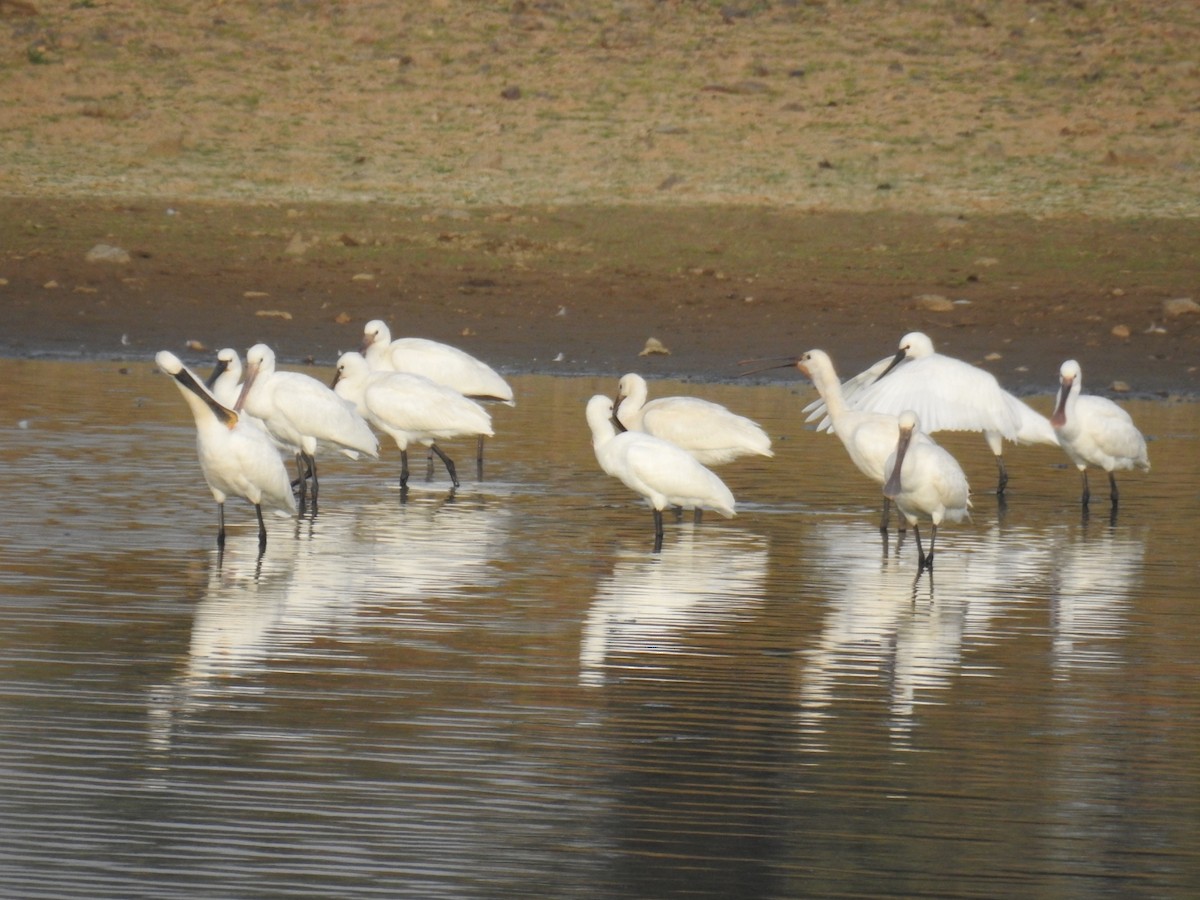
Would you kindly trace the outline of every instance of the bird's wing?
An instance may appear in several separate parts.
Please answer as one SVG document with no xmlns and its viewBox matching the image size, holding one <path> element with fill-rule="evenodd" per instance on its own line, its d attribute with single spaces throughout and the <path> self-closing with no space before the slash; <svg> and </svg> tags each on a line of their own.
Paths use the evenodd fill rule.
<svg viewBox="0 0 1200 900">
<path fill-rule="evenodd" d="M 756 422 L 736 414 L 718 404 L 698 398 L 664 398 L 645 405 L 641 419 L 641 430 L 690 450 L 717 450 L 736 446 L 754 448 L 754 452 L 770 454 L 770 439 Z"/>
<path fill-rule="evenodd" d="M 1145 439 L 1126 410 L 1106 398 L 1089 395 L 1076 398 L 1077 413 L 1084 421 L 1092 439 L 1102 452 L 1117 459 L 1127 459 L 1144 468 L 1149 468 Z"/>
<path fill-rule="evenodd" d="M 449 388 L 426 379 L 403 373 L 375 380 L 367 387 L 365 394 L 366 404 L 371 413 L 391 426 L 408 432 L 425 434 L 438 438 L 447 439 L 461 435 L 492 435 L 491 417 L 480 405 Z"/>
<path fill-rule="evenodd" d="M 1022 444 L 1037 443 L 1058 446 L 1059 442 L 1055 431 L 1048 418 L 1039 413 L 1017 397 L 1005 392 L 1006 401 L 1012 410 L 1018 421 L 1017 442 Z"/>
<path fill-rule="evenodd" d="M 937 354 L 904 364 L 856 395 L 854 409 L 899 415 L 908 409 L 918 414 L 921 429 L 928 433 L 943 431 L 995 431 L 1008 440 L 1016 440 L 1019 429 L 1019 417 L 1005 398 L 1005 393 L 991 374 L 959 360 Z"/>
<path fill-rule="evenodd" d="M 396 371 L 423 375 L 440 384 L 446 385 L 467 396 L 512 402 L 514 392 L 504 379 L 487 364 L 453 346 L 419 338 L 404 338 L 391 342 L 390 359 Z"/>
<path fill-rule="evenodd" d="M 879 360 L 867 369 L 848 379 L 841 385 L 844 400 L 848 407 L 855 408 L 854 398 L 872 385 L 893 362 L 894 356 L 889 356 Z M 803 412 L 807 413 L 806 422 L 818 422 L 816 427 L 819 432 L 833 432 L 832 423 L 828 416 L 824 400 L 818 397 L 803 408 Z M 901 368 L 908 362 L 906 361 L 897 368 Z"/>
</svg>

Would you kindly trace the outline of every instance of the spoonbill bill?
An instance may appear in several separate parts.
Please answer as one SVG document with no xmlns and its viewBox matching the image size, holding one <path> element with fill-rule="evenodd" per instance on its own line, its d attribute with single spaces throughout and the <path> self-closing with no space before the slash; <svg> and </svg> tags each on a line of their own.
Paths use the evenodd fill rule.
<svg viewBox="0 0 1200 900">
<path fill-rule="evenodd" d="M 410 443 L 424 444 L 444 462 L 454 488 L 459 486 L 454 463 L 435 441 L 463 436 L 489 436 L 493 434 L 490 416 L 482 406 L 452 389 L 422 376 L 403 372 L 372 371 L 367 360 L 359 352 L 350 351 L 339 358 L 333 385 L 338 396 L 354 405 L 358 412 L 376 427 L 394 439 L 401 453 L 401 488 L 406 487 L 409 475 L 407 448 Z"/>
<path fill-rule="evenodd" d="M 1145 439 L 1126 411 L 1109 399 L 1093 395 L 1082 395 L 1081 365 L 1074 359 L 1064 362 L 1060 368 L 1060 384 L 1051 421 L 1063 449 L 1082 475 L 1082 505 L 1086 510 L 1090 497 L 1087 470 L 1088 465 L 1098 466 L 1109 474 L 1110 496 L 1113 512 L 1117 509 L 1119 496 L 1114 471 L 1136 468 L 1150 470 Z"/>
<path fill-rule="evenodd" d="M 773 456 L 770 439 L 760 426 L 750 419 L 736 414 L 721 405 L 696 397 L 680 396 L 660 398 L 647 402 L 648 387 L 644 377 L 629 372 L 620 379 L 614 407 L 616 420 L 627 430 L 643 432 L 670 441 L 690 453 L 697 461 L 707 466 L 719 465 L 747 455 Z"/>
<path fill-rule="evenodd" d="M 314 509 L 317 502 L 319 485 L 315 457 L 318 447 L 334 449 L 355 460 L 361 453 L 374 458 L 378 456 L 378 440 L 366 422 L 356 411 L 353 404 L 348 403 L 319 381 L 306 374 L 276 370 L 276 355 L 267 345 L 259 343 L 250 348 L 246 355 L 245 381 L 235 406 L 236 411 L 243 409 L 261 420 L 273 438 L 296 454 L 301 508 L 305 502 L 305 479 L 311 476 Z"/>
<path fill-rule="evenodd" d="M 156 356 L 156 363 L 163 372 L 171 376 L 191 409 L 197 429 L 197 450 L 202 472 L 218 508 L 217 548 L 223 549 L 225 542 L 224 502 L 228 496 L 241 496 L 254 505 L 258 522 L 260 552 L 266 548 L 267 534 L 262 513 L 262 504 L 290 515 L 296 515 L 296 504 L 285 467 L 278 451 L 266 433 L 241 421 L 237 413 L 218 402 L 193 373 L 182 364 L 178 357 L 168 351 L 160 351 Z"/>
<path fill-rule="evenodd" d="M 884 495 L 895 503 L 899 511 L 913 527 L 918 551 L 918 573 L 926 569 L 932 572 L 935 543 L 939 524 L 946 519 L 957 523 L 966 517 L 970 506 L 968 482 L 962 469 L 952 455 L 921 432 L 919 415 L 907 409 L 898 418 L 899 437 L 894 451 L 884 463 L 889 475 L 883 489 Z M 928 519 L 933 523 L 928 555 L 922 548 L 917 519 Z"/>
<path fill-rule="evenodd" d="M 687 452 L 673 443 L 642 432 L 631 431 L 617 432 L 612 399 L 603 395 L 594 395 L 586 406 L 586 418 L 592 433 L 593 446 L 598 463 L 603 470 L 646 498 L 653 511 L 655 528 L 654 553 L 661 552 L 663 536 L 662 510 L 668 506 L 690 509 L 711 508 L 727 518 L 735 515 L 735 500 L 729 489 L 719 478 Z"/>
<path fill-rule="evenodd" d="M 376 319 L 365 324 L 360 350 L 373 370 L 405 372 L 420 375 L 454 390 L 472 400 L 496 402 L 515 406 L 513 389 L 493 368 L 457 347 L 427 339 L 411 337 L 392 340 L 390 330 L 384 321 Z M 482 479 L 484 438 L 480 436 L 477 443 L 477 474 Z M 432 459 L 429 470 L 432 475 Z"/>
<path fill-rule="evenodd" d="M 882 360 L 842 385 L 845 402 L 853 409 L 897 415 L 907 410 L 915 411 L 927 434 L 942 431 L 982 431 L 995 458 L 998 471 L 997 494 L 1002 495 L 1009 479 L 1003 457 L 1003 441 L 1057 445 L 1058 439 L 1048 420 L 1012 394 L 1002 389 L 991 373 L 963 361 L 935 352 L 932 340 L 925 333 L 913 332 L 902 337 L 897 351 L 890 360 Z M 810 404 L 809 422 L 825 415 L 823 404 Z M 831 424 L 825 419 L 818 427 L 825 430 Z"/>
<path fill-rule="evenodd" d="M 241 390 L 241 381 L 243 370 L 240 358 L 236 350 L 232 348 L 224 348 L 218 351 L 214 367 L 205 385 L 223 406 L 231 408 L 235 405 Z"/>
</svg>

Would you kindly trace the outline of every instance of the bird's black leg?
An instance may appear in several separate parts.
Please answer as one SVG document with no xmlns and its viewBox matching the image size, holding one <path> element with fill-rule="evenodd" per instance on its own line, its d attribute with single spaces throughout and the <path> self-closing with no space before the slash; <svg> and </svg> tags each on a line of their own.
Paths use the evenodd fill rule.
<svg viewBox="0 0 1200 900">
<path fill-rule="evenodd" d="M 919 531 L 919 526 L 914 523 L 913 527 L 918 553 L 918 570 L 919 572 L 925 568 L 927 559 L 926 555 L 922 547 Z"/>
<path fill-rule="evenodd" d="M 312 504 L 314 513 L 316 512 L 319 486 L 316 462 L 314 457 L 306 453 L 305 456 L 309 474 L 312 481 Z"/>
<path fill-rule="evenodd" d="M 260 552 L 266 550 L 267 540 L 267 533 L 263 518 L 261 504 L 255 504 L 255 508 L 259 527 L 259 546 Z"/>
<path fill-rule="evenodd" d="M 880 531 L 886 536 L 888 529 L 890 514 L 891 502 L 889 498 L 885 497 L 883 503 L 883 509 L 879 527 Z"/>
<path fill-rule="evenodd" d="M 459 482 L 457 478 L 454 463 L 434 442 L 429 448 L 443 461 L 452 483 L 455 488 L 459 487 Z"/>
<path fill-rule="evenodd" d="M 1088 480 L 1087 470 L 1083 468 L 1082 473 L 1083 490 L 1082 493 L 1081 503 L 1084 508 L 1088 506 L 1090 498 L 1090 492 Z"/>
<path fill-rule="evenodd" d="M 702 521 L 703 515 L 703 509 L 698 506 L 694 508 L 693 520 L 695 525 L 700 525 Z"/>
<path fill-rule="evenodd" d="M 925 567 L 932 574 L 934 553 L 937 531 L 937 524 L 935 523 L 932 527 L 932 531 L 929 551 L 926 558 Z"/>
<path fill-rule="evenodd" d="M 304 516 L 306 502 L 307 486 L 307 480 L 302 451 L 298 451 L 296 457 L 297 479 L 295 483 L 298 490 L 298 498 L 299 514 Z"/>
<path fill-rule="evenodd" d="M 427 454 L 427 461 L 426 482 L 430 482 L 433 480 L 434 472 L 433 451 L 431 446 Z"/>
<path fill-rule="evenodd" d="M 219 550 L 224 550 L 226 536 L 225 532 L 224 511 L 224 507 L 223 503 L 218 503 L 218 526 L 217 545 Z"/>
<path fill-rule="evenodd" d="M 1003 458 L 1000 454 L 995 457 L 998 469 L 998 478 L 997 495 L 1003 496 L 1008 480 L 1006 468 Z"/>
<path fill-rule="evenodd" d="M 1110 483 L 1110 497 L 1113 510 L 1117 508 L 1119 500 L 1119 493 L 1113 472 L 1109 472 L 1108 475 Z"/>
<path fill-rule="evenodd" d="M 401 449 L 401 464 L 400 485 L 402 489 L 406 488 L 409 477 L 408 455 L 406 449 Z"/>
<path fill-rule="evenodd" d="M 483 479 L 483 466 L 484 436 L 479 434 L 477 441 L 477 455 L 476 459 L 477 465 L 477 480 L 482 481 Z"/>
<path fill-rule="evenodd" d="M 655 526 L 655 540 L 653 552 L 657 553 L 661 552 L 663 537 L 663 524 L 662 511 L 658 509 L 653 510 Z"/>
</svg>

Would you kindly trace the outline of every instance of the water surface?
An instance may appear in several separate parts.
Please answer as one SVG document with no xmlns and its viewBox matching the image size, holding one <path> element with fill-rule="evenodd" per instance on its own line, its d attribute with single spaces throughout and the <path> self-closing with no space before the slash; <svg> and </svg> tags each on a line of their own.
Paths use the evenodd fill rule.
<svg viewBox="0 0 1200 900">
<path fill-rule="evenodd" d="M 653 556 L 650 512 L 596 467 L 582 411 L 588 395 L 614 392 L 616 379 L 517 377 L 518 407 L 497 409 L 484 475 L 451 494 L 440 471 L 400 503 L 394 447 L 377 462 L 327 461 L 316 517 L 268 520 L 270 546 L 260 559 L 252 510 L 231 500 L 227 551 L 216 554 L 214 505 L 198 474 L 191 417 L 171 381 L 142 365 L 0 361 L 0 449 L 6 496 L 0 584 L 0 895 L 19 897 L 394 897 L 1195 896 L 1200 890 L 1200 655 L 1196 537 L 1200 530 L 1200 406 L 1127 403 L 1149 437 L 1153 472 L 1122 477 L 1123 503 L 1114 522 L 1102 501 L 1081 517 L 1078 476 L 1051 448 L 1013 448 L 1007 506 L 990 494 L 995 470 L 981 437 L 947 439 L 975 486 L 973 522 L 942 529 L 935 575 L 916 578 L 913 542 L 880 541 L 878 491 L 854 471 L 836 439 L 803 429 L 808 387 L 652 384 L 652 393 L 698 392 L 759 420 L 776 439 L 777 458 L 721 468 L 740 503 L 737 519 L 669 522 L 662 554 Z M 472 447 L 447 445 L 468 475 Z"/>
</svg>

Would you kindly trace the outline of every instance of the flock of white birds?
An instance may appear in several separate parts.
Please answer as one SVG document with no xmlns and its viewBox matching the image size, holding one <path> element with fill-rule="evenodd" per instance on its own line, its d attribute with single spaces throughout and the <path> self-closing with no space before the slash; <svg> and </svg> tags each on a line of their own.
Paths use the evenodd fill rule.
<svg viewBox="0 0 1200 900">
<path fill-rule="evenodd" d="M 224 502 L 229 495 L 243 497 L 256 507 L 260 552 L 267 544 L 263 507 L 293 516 L 318 500 L 317 454 L 336 451 L 353 458 L 379 455 L 377 432 L 392 437 L 401 453 L 401 490 L 407 490 L 409 445 L 425 446 L 442 460 L 454 487 L 460 485 L 454 463 L 437 442 L 473 436 L 478 440 L 477 465 L 482 473 L 483 441 L 494 433 L 484 402 L 514 403 L 512 388 L 491 367 L 455 347 L 419 338 L 392 339 L 387 325 L 376 319 L 365 326 L 361 350 L 341 355 L 332 387 L 302 373 L 277 370 L 272 349 L 260 343 L 247 350 L 244 372 L 236 350 L 220 350 L 212 376 L 204 383 L 168 350 L 156 354 L 157 365 L 174 379 L 195 417 L 200 468 L 218 506 L 218 547 L 225 543 Z M 932 569 L 938 525 L 963 520 L 970 506 L 968 481 L 956 459 L 929 436 L 938 431 L 982 431 L 997 462 L 999 495 L 1007 483 L 1002 442 L 1059 444 L 1082 474 L 1084 508 L 1089 503 L 1088 466 L 1108 472 L 1112 510 L 1118 506 L 1115 470 L 1149 467 L 1145 440 L 1125 411 L 1107 398 L 1081 394 L 1081 369 L 1074 359 L 1062 364 L 1055 410 L 1049 420 L 1000 387 L 994 375 L 962 361 L 936 353 L 929 337 L 915 331 L 901 338 L 898 351 L 842 384 L 827 353 L 816 349 L 788 362 L 811 380 L 821 397 L 804 409 L 819 430 L 836 434 L 858 470 L 881 486 L 884 500 L 880 529 L 886 531 L 892 503 L 915 532 L 919 571 Z M 704 508 L 732 517 L 736 499 L 710 467 L 750 455 L 772 457 L 770 438 L 756 422 L 696 396 L 649 399 L 647 381 L 633 372 L 620 378 L 616 399 L 593 395 L 585 410 L 599 467 L 648 500 L 655 522 L 654 553 L 662 551 L 664 509 L 694 510 L 697 523 Z M 921 543 L 919 522 L 932 523 L 928 554 Z M 281 453 L 296 458 L 296 480 L 290 480 Z"/>
</svg>

